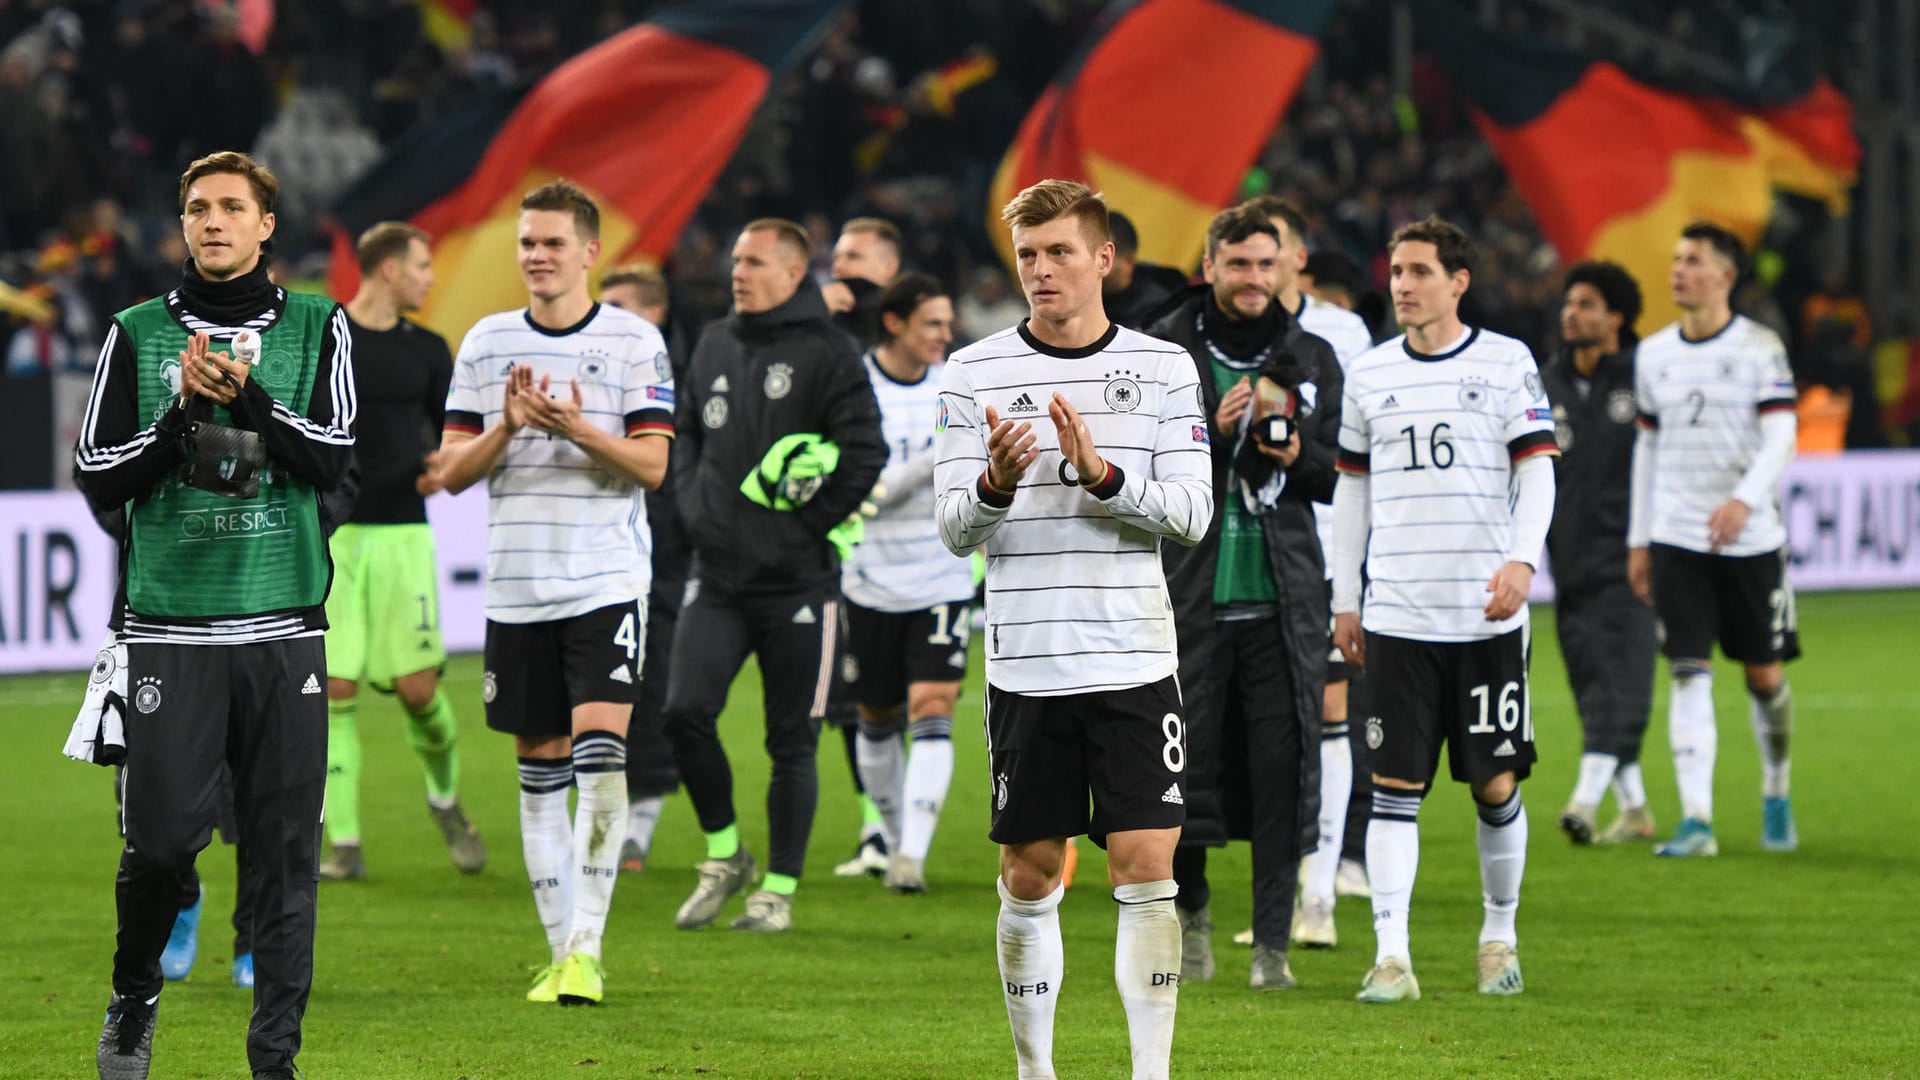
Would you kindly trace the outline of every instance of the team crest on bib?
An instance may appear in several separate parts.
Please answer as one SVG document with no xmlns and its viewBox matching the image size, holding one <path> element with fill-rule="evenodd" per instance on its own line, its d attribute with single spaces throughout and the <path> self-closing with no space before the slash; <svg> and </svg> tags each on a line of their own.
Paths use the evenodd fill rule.
<svg viewBox="0 0 1920 1080">
<path fill-rule="evenodd" d="M 1109 380 L 1104 390 L 1104 400 L 1110 410 L 1117 413 L 1130 413 L 1141 405 L 1141 392 L 1137 380 L 1137 373 L 1123 370 L 1106 374 Z"/>
<path fill-rule="evenodd" d="M 1607 404 L 1607 415 L 1610 420 L 1619 424 L 1630 423 L 1635 419 L 1636 405 L 1634 392 L 1629 389 L 1617 389 L 1610 393 Z"/>
<path fill-rule="evenodd" d="M 484 704 L 490 704 L 494 702 L 497 696 L 497 678 L 495 672 L 488 670 L 483 673 L 483 684 L 482 695 Z"/>
<path fill-rule="evenodd" d="M 1462 381 L 1458 396 L 1459 405 L 1463 408 L 1475 411 L 1483 411 L 1489 405 L 1490 393 L 1489 388 L 1485 380 L 1476 376 L 1470 376 Z"/>
<path fill-rule="evenodd" d="M 1380 717 L 1369 717 L 1366 723 L 1366 731 L 1365 736 L 1368 747 L 1375 750 L 1380 748 L 1384 740 L 1383 724 Z"/>
<path fill-rule="evenodd" d="M 769 366 L 763 384 L 764 395 L 770 400 L 778 400 L 788 395 L 792 388 L 792 366 L 785 363 L 774 363 Z"/>
<path fill-rule="evenodd" d="M 702 420 L 709 429 L 717 429 L 723 427 L 728 420 L 729 410 L 727 400 L 722 397 L 710 397 L 702 408 Z"/>
<path fill-rule="evenodd" d="M 153 714 L 162 704 L 161 679 L 156 676 L 148 676 L 138 680 L 134 695 L 134 705 L 141 714 Z"/>
<path fill-rule="evenodd" d="M 292 378 L 296 367 L 294 356 L 288 351 L 283 349 L 263 350 L 258 363 L 257 376 L 262 382 L 263 388 L 285 390 Z"/>
<path fill-rule="evenodd" d="M 584 382 L 599 382 L 604 380 L 609 369 L 611 357 L 609 353 L 600 349 L 591 349 L 583 351 L 578 367 L 578 377 Z"/>
</svg>

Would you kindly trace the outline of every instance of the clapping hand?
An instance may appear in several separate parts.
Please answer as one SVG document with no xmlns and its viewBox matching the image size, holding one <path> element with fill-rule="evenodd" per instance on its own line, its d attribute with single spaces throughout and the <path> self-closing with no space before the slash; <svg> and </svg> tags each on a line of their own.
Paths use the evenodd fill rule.
<svg viewBox="0 0 1920 1080">
<path fill-rule="evenodd" d="M 990 456 L 986 476 L 986 483 L 997 491 L 1011 495 L 1028 469 L 1040 455 L 1030 421 L 1003 420 L 990 404 L 986 409 L 986 418 L 989 431 L 987 446 Z"/>
<path fill-rule="evenodd" d="M 1090 486 L 1100 483 L 1107 475 L 1108 465 L 1099 453 L 1087 424 L 1063 395 L 1056 391 L 1049 404 L 1049 414 L 1055 425 L 1061 454 L 1064 460 L 1071 464 L 1081 485 Z"/>
</svg>

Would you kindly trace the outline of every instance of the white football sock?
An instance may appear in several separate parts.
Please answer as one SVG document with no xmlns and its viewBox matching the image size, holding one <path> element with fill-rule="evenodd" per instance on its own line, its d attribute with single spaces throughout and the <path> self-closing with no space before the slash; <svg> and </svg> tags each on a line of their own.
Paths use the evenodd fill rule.
<svg viewBox="0 0 1920 1080">
<path fill-rule="evenodd" d="M 1712 695 L 1712 676 L 1710 670 L 1695 664 L 1675 664 L 1672 673 L 1669 719 L 1670 737 L 1675 763 L 1677 784 L 1684 816 L 1711 824 L 1713 809 L 1713 776 L 1717 745 L 1717 734 Z"/>
<path fill-rule="evenodd" d="M 1528 836 L 1528 820 L 1517 784 L 1508 801 L 1495 807 L 1476 801 L 1478 815 L 1477 838 L 1483 888 L 1484 920 L 1479 942 L 1483 945 L 1494 941 L 1517 946 L 1515 921 L 1524 869 Z"/>
<path fill-rule="evenodd" d="M 1574 804 L 1589 807 L 1597 806 L 1603 799 L 1609 784 L 1618 768 L 1618 758 L 1611 754 L 1588 752 L 1581 757 L 1576 787 L 1571 799 Z"/>
<path fill-rule="evenodd" d="M 1419 852 L 1417 817 L 1422 792 L 1376 786 L 1373 792 L 1373 811 L 1366 838 L 1367 870 L 1371 886 L 1376 938 L 1376 964 L 1396 957 L 1411 967 L 1409 924 L 1411 896 L 1417 872 Z"/>
<path fill-rule="evenodd" d="M 572 752 L 578 797 L 573 833 L 575 863 L 578 867 L 567 952 L 583 952 L 598 959 L 601 955 L 601 944 L 618 870 L 619 852 L 626 833 L 628 808 L 625 781 L 625 738 L 608 730 L 591 730 L 574 740 Z"/>
<path fill-rule="evenodd" d="M 1320 745 L 1320 805 L 1317 846 L 1308 855 L 1301 875 L 1303 900 L 1332 904 L 1335 899 L 1335 883 L 1344 841 L 1344 831 L 1352 787 L 1353 757 L 1346 722 L 1323 724 Z"/>
<path fill-rule="evenodd" d="M 1065 891 L 1063 885 L 1041 900 L 1027 901 L 1014 898 L 1002 880 L 997 883 L 1001 901 L 997 933 L 999 965 L 1018 1063 L 1018 1080 L 1054 1080 L 1052 1051 L 1056 1003 L 1064 969 L 1064 954 L 1057 909 Z"/>
<path fill-rule="evenodd" d="M 553 962 L 557 963 L 566 957 L 572 909 L 572 894 L 574 881 L 571 822 L 568 813 L 568 798 L 572 783 L 572 762 L 568 759 L 541 759 L 519 758 L 520 820 L 524 860 L 537 910 L 549 943 Z"/>
<path fill-rule="evenodd" d="M 634 800 L 630 799 L 629 804 L 626 838 L 635 842 L 643 859 L 649 857 L 651 841 L 664 806 L 664 796 L 649 796 Z"/>
<path fill-rule="evenodd" d="M 1625 811 L 1643 808 L 1647 802 L 1647 798 L 1642 770 L 1639 761 L 1620 765 L 1614 775 L 1612 787 L 1620 810 Z"/>
<path fill-rule="evenodd" d="M 912 722 L 909 729 L 913 740 L 906 764 L 903 788 L 904 803 L 898 852 L 909 858 L 923 861 L 927 856 L 951 782 L 954 765 L 954 751 L 951 735 L 952 722 L 950 717 L 923 717 Z"/>
<path fill-rule="evenodd" d="M 856 759 L 861 778 L 869 797 L 882 816 L 884 836 L 889 851 L 896 850 L 901 836 L 901 809 L 905 756 L 904 734 L 897 729 L 878 738 L 872 737 L 872 730 L 863 724 L 856 742 Z"/>
<path fill-rule="evenodd" d="M 1182 941 L 1180 923 L 1173 904 L 1179 888 L 1172 879 L 1117 886 L 1112 893 L 1119 907 L 1115 960 L 1115 981 L 1127 1015 L 1134 1080 L 1167 1080 L 1177 1004 Z"/>
<path fill-rule="evenodd" d="M 1756 694 L 1751 696 L 1751 716 L 1763 768 L 1763 797 L 1787 797 L 1790 793 L 1790 765 L 1789 748 L 1792 714 L 1792 695 L 1784 680 L 1769 699 Z"/>
</svg>

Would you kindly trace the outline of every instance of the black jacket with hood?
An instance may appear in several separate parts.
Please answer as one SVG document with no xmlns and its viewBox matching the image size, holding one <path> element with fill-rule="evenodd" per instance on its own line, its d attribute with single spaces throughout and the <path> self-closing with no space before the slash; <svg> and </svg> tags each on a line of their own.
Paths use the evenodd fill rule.
<svg viewBox="0 0 1920 1080">
<path fill-rule="evenodd" d="M 1290 671 L 1290 681 L 1301 738 L 1297 843 L 1302 854 L 1317 844 L 1320 728 L 1329 641 L 1329 599 L 1312 504 L 1331 502 L 1336 476 L 1334 465 L 1343 383 L 1341 368 L 1330 344 L 1303 330 L 1277 303 L 1272 353 L 1290 355 L 1296 361 L 1282 376 L 1294 388 L 1312 384 L 1312 393 L 1303 391 L 1298 422 L 1302 447 L 1275 506 L 1261 515 Z M 1195 673 L 1207 671 L 1214 628 L 1214 584 L 1225 499 L 1243 497 L 1233 466 L 1236 439 L 1213 433 L 1214 517 L 1203 539 L 1192 547 L 1162 545 L 1163 561 L 1175 614 L 1183 689 L 1191 705 L 1194 695 L 1224 692 Z M 1230 761 L 1244 763 L 1244 753 L 1223 752 L 1221 733 L 1188 724 L 1186 820 L 1181 843 L 1217 846 L 1232 838 L 1251 838 L 1244 798 L 1223 798 L 1263 779 L 1226 773 Z M 1186 348 L 1197 367 L 1203 414 L 1211 425 L 1221 400 L 1200 328 L 1200 315 L 1212 306 L 1210 285 L 1200 284 L 1181 292 L 1163 306 L 1145 332 Z"/>
<path fill-rule="evenodd" d="M 792 298 L 763 313 L 728 315 L 704 328 L 678 393 L 672 471 L 675 493 L 694 552 L 693 576 L 708 586 L 740 595 L 837 589 L 840 561 L 826 534 L 855 512 L 872 488 L 887 457 L 877 403 L 854 342 L 832 325 L 818 285 L 805 279 Z M 838 468 L 808 503 L 794 511 L 777 511 L 754 503 L 740 486 L 778 439 L 799 433 L 816 433 L 840 447 Z"/>
</svg>

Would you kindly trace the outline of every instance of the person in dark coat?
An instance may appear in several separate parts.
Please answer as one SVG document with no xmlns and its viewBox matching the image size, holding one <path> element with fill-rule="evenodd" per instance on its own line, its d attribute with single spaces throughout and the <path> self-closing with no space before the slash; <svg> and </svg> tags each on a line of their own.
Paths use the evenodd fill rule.
<svg viewBox="0 0 1920 1080">
<path fill-rule="evenodd" d="M 1211 418 L 1215 519 L 1200 544 L 1162 550 L 1176 620 L 1182 689 L 1188 706 L 1186 824 L 1174 864 L 1183 934 L 1182 979 L 1208 979 L 1213 972 L 1205 865 L 1207 849 L 1237 838 L 1253 841 L 1255 955 L 1249 983 L 1258 990 L 1293 986 L 1287 955 L 1299 858 L 1317 843 L 1321 706 L 1328 651 L 1328 602 L 1312 504 L 1332 498 L 1342 379 L 1331 345 L 1301 330 L 1272 298 L 1279 248 L 1277 230 L 1263 214 L 1238 208 L 1217 215 L 1208 232 L 1204 283 L 1169 300 L 1147 332 L 1187 348 L 1199 370 L 1202 413 Z M 1268 425 L 1272 417 L 1286 417 L 1292 430 L 1283 438 Z"/>
</svg>

